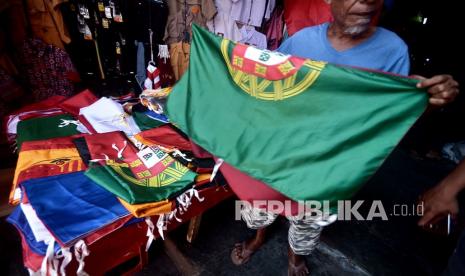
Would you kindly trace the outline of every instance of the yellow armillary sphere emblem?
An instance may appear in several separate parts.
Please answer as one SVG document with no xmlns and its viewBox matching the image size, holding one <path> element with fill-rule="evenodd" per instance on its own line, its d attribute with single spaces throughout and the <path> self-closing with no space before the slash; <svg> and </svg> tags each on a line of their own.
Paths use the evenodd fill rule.
<svg viewBox="0 0 465 276">
<path fill-rule="evenodd" d="M 306 60 L 298 72 L 290 76 L 280 80 L 270 80 L 238 70 L 233 67 L 228 53 L 228 49 L 230 41 L 224 38 L 221 43 L 221 51 L 233 80 L 244 92 L 258 99 L 274 101 L 283 100 L 297 95 L 307 90 L 307 88 L 313 84 L 318 77 L 321 71 L 325 66 L 325 62 Z M 278 66 L 279 70 L 285 74 L 292 70 L 293 68 L 291 63 L 288 61 Z M 255 73 L 265 72 L 266 67 L 257 63 L 255 66 Z M 240 66 L 243 61 L 241 57 L 235 57 L 233 63 Z"/>
</svg>

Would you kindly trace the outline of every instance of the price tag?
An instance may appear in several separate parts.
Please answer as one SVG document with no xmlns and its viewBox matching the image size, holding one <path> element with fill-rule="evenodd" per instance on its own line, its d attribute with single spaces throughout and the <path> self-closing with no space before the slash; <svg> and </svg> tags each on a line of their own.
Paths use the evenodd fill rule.
<svg viewBox="0 0 465 276">
<path fill-rule="evenodd" d="M 94 39 L 92 37 L 92 33 L 90 29 L 86 23 L 84 30 L 84 39 L 86 40 L 90 40 Z"/>
<path fill-rule="evenodd" d="M 105 11 L 105 7 L 103 2 L 98 2 L 98 8 L 99 12 L 104 12 Z"/>
<path fill-rule="evenodd" d="M 109 19 L 113 18 L 112 17 L 112 10 L 110 6 L 106 6 L 104 10 L 105 10 L 105 17 Z"/>
<path fill-rule="evenodd" d="M 109 27 L 109 23 L 108 19 L 104 18 L 102 18 L 102 24 L 103 28 L 108 29 Z"/>
<path fill-rule="evenodd" d="M 121 50 L 120 43 L 118 42 L 116 42 L 116 53 L 117 55 L 121 55 Z"/>
</svg>

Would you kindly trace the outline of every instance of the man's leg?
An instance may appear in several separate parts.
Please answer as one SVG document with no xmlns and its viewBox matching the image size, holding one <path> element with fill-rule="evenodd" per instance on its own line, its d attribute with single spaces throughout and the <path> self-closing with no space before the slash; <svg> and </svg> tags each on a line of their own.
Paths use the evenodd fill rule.
<svg viewBox="0 0 465 276">
<path fill-rule="evenodd" d="M 304 256 L 309 255 L 312 253 L 318 244 L 323 227 L 330 224 L 335 220 L 335 216 L 317 217 L 319 218 L 309 215 L 303 216 L 295 216 L 287 217 L 290 223 L 288 238 L 289 243 L 288 254 L 289 266 L 288 271 L 288 275 L 306 275 L 310 273 L 306 265 Z"/>
<path fill-rule="evenodd" d="M 452 255 L 449 259 L 448 265 L 442 275 L 444 276 L 465 275 L 465 232 L 464 230 L 458 242 L 457 246 Z"/>
<path fill-rule="evenodd" d="M 237 265 L 241 265 L 247 262 L 255 251 L 258 250 L 265 240 L 266 227 L 270 225 L 274 221 L 278 215 L 273 213 L 269 213 L 261 209 L 255 208 L 248 204 L 246 204 L 241 210 L 241 214 L 242 218 L 246 223 L 248 228 L 257 230 L 255 237 L 237 244 L 236 243 L 231 253 L 231 258 L 233 263 Z"/>
</svg>

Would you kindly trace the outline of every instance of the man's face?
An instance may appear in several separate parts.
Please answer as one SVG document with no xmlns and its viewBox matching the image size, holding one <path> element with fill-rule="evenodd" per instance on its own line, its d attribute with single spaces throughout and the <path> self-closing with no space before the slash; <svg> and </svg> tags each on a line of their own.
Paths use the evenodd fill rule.
<svg viewBox="0 0 465 276">
<path fill-rule="evenodd" d="M 380 11 L 382 7 L 383 0 L 331 0 L 330 2 L 333 15 L 335 22 L 339 26 L 343 29 L 344 33 L 352 35 L 358 35 L 366 31 L 370 27 L 373 22 L 373 20 Z"/>
</svg>

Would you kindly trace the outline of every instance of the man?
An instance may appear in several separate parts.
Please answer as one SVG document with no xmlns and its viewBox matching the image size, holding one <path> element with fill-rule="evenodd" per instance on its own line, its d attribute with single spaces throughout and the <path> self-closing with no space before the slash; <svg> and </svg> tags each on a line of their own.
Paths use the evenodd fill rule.
<svg viewBox="0 0 465 276">
<path fill-rule="evenodd" d="M 382 8 L 383 0 L 324 0 L 330 5 L 333 17 L 333 22 L 306 28 L 296 33 L 282 44 L 278 51 L 286 54 L 343 65 L 359 67 L 402 75 L 408 75 L 410 67 L 407 45 L 395 34 L 374 24 Z M 331 222 L 328 218 L 310 219 L 305 218 L 297 220 L 288 216 L 291 226 L 289 232 L 289 275 L 304 275 L 309 273 L 302 255 L 309 255 L 316 246 L 323 226 Z M 266 227 L 273 222 L 277 215 L 253 208 L 244 208 L 242 216 L 250 228 L 258 230 L 255 238 L 236 244 L 231 254 L 233 263 L 240 265 L 248 261 L 250 257 L 264 242 L 265 232 Z M 440 106 L 452 101 L 458 93 L 458 84 L 450 75 L 438 75 L 428 79 L 420 76 L 414 76 L 422 81 L 416 85 L 420 88 L 427 88 L 430 95 L 430 104 Z"/>
<path fill-rule="evenodd" d="M 462 160 L 458 167 L 453 171 L 436 186 L 423 194 L 419 200 L 423 202 L 424 212 L 423 217 L 419 220 L 418 225 L 427 228 L 431 227 L 442 219 L 446 219 L 448 216 L 455 217 L 459 211 L 459 206 L 457 198 L 459 193 L 465 189 L 465 160 Z M 465 265 L 464 261 L 465 255 L 465 232 L 463 232 L 456 249 L 450 259 L 444 275 L 465 275 Z"/>
</svg>

